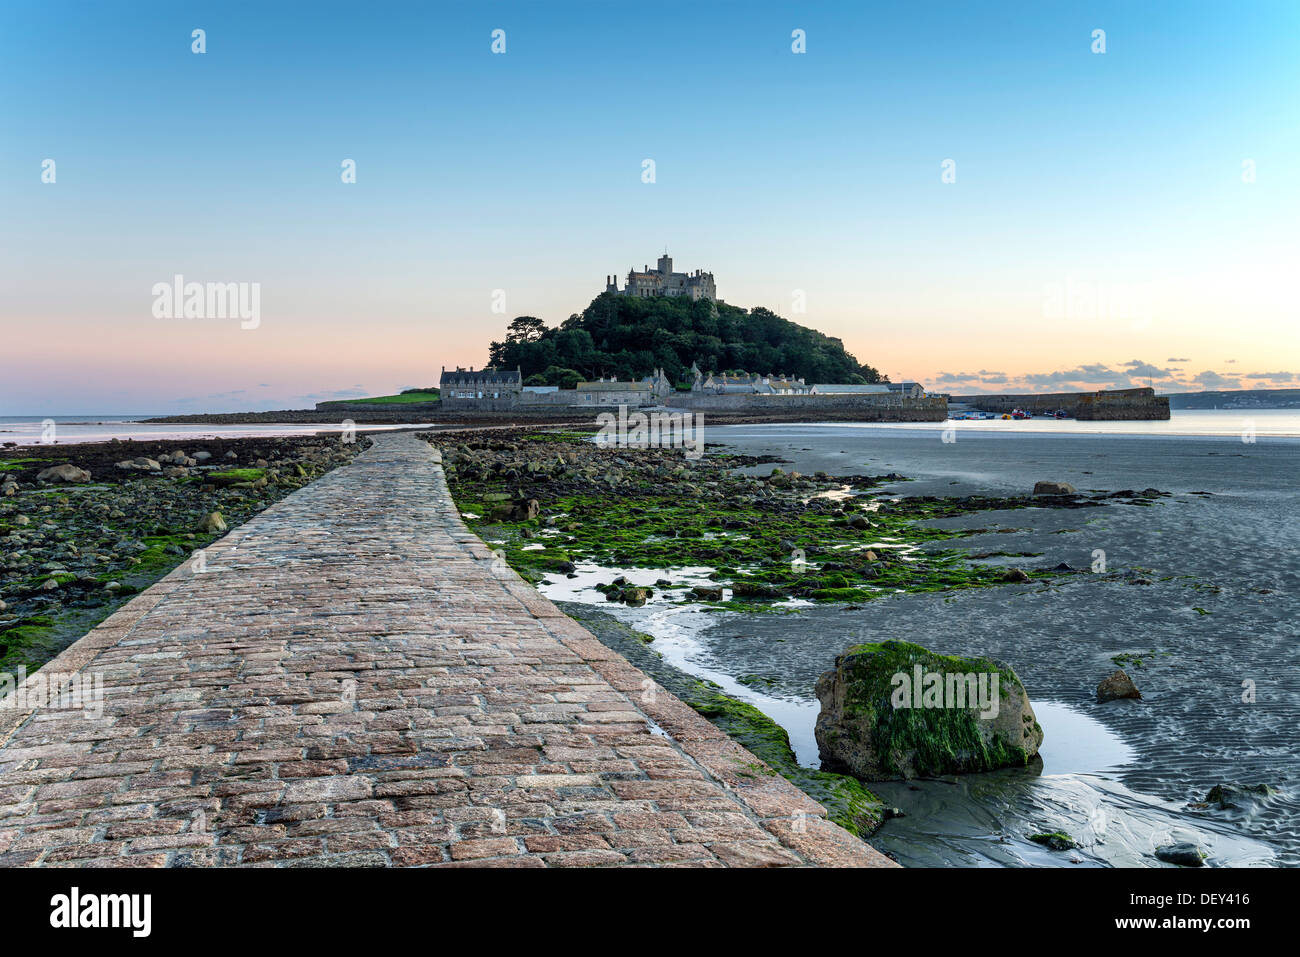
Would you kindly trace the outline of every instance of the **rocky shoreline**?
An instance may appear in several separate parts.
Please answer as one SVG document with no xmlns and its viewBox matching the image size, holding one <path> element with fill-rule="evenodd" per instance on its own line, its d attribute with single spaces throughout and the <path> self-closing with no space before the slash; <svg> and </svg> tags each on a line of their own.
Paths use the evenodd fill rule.
<svg viewBox="0 0 1300 957">
<path fill-rule="evenodd" d="M 534 583 L 549 575 L 573 575 L 580 564 L 612 568 L 706 568 L 709 582 L 689 584 L 666 577 L 657 587 L 676 601 L 701 601 L 728 607 L 761 607 L 789 601 L 864 602 L 901 591 L 924 592 L 1039 581 L 1045 586 L 1076 569 L 1028 562 L 1012 569 L 983 562 L 989 558 L 1035 558 L 987 552 L 972 556 L 952 545 L 980 529 L 948 530 L 932 526 L 933 518 L 1030 507 L 1065 509 L 1099 508 L 1113 501 L 1145 505 L 1165 494 L 1154 489 L 1085 494 L 1049 483 L 1022 496 L 907 497 L 885 488 L 906 481 L 903 476 L 785 472 L 775 456 L 741 456 L 716 449 L 697 462 L 685 459 L 680 449 L 599 448 L 582 432 L 516 430 L 512 432 L 422 436 L 440 447 L 449 484 L 463 515 L 481 538 L 500 546 L 509 564 Z M 614 576 L 598 585 L 608 600 L 640 605 L 656 597 L 656 589 L 632 585 Z"/>
<path fill-rule="evenodd" d="M 129 599 L 234 526 L 352 457 L 369 443 L 362 439 L 349 445 L 336 438 L 263 438 L 186 441 L 131 441 L 5 448 L 0 456 L 0 672 L 34 671 Z"/>
</svg>

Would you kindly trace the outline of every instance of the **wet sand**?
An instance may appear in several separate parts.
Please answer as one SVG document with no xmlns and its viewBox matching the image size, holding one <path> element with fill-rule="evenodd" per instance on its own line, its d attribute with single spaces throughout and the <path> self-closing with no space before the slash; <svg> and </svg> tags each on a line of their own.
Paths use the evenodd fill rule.
<svg viewBox="0 0 1300 957">
<path fill-rule="evenodd" d="M 817 607 L 763 615 L 697 615 L 695 622 L 654 606 L 617 613 L 672 645 L 691 671 L 723 674 L 749 698 L 787 725 L 798 749 L 805 716 L 817 714 L 811 686 L 837 653 L 856 641 L 900 638 L 954 654 L 988 654 L 1013 664 L 1036 702 L 1055 702 L 1081 721 L 1046 720 L 1045 766 L 1027 771 L 876 788 L 909 816 L 886 823 L 874 841 L 907 863 L 954 864 L 1096 863 L 1157 866 L 1150 853 L 1157 844 L 1193 838 L 1211 851 L 1210 865 L 1300 864 L 1300 676 L 1295 669 L 1300 587 L 1296 480 L 1300 439 L 1262 437 L 1253 445 L 1222 437 L 963 432 L 949 445 L 934 431 L 833 426 L 713 427 L 707 439 L 747 454 L 778 453 L 801 473 L 898 472 L 914 480 L 892 486 L 897 495 L 1019 495 L 1039 480 L 1067 481 L 1082 491 L 1157 488 L 1174 494 L 1148 507 L 1120 504 L 1079 511 L 1033 509 L 973 514 L 936 524 L 988 530 L 961 543 L 973 553 L 998 551 L 1042 554 L 988 561 L 1027 569 L 1068 563 L 1081 572 L 1059 583 L 1016 585 L 943 594 L 897 595 L 854 607 Z M 1187 809 L 1217 783 L 1270 783 L 1282 792 L 1256 807 L 1227 811 Z M 1096 704 L 1095 686 L 1124 654 L 1139 655 L 1143 665 L 1128 667 L 1144 699 Z M 1084 845 L 1077 853 L 1050 852 L 1024 842 L 1024 829 L 1067 829 Z M 1088 738 L 1100 743 L 1099 757 L 1063 763 L 1054 759 L 1053 726 L 1087 753 Z M 1107 760 L 1107 736 L 1126 748 L 1119 764 Z M 1091 572 L 1098 550 L 1105 552 L 1106 573 Z M 757 687 L 735 682 L 754 674 L 766 680 Z M 1255 701 L 1242 701 L 1253 683 Z"/>
</svg>

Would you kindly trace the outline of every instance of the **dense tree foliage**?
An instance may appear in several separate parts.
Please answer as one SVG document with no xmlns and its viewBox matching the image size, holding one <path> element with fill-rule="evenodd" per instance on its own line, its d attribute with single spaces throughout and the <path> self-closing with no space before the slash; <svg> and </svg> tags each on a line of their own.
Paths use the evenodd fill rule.
<svg viewBox="0 0 1300 957">
<path fill-rule="evenodd" d="M 548 328 L 536 317 L 520 316 L 511 322 L 504 342 L 491 342 L 490 364 L 510 370 L 518 366 L 527 380 L 570 388 L 578 379 L 612 375 L 624 380 L 648 376 L 659 366 L 678 386 L 688 386 L 693 361 L 701 370 L 786 374 L 809 382 L 865 383 L 887 381 L 873 367 L 860 363 L 845 350 L 841 341 L 783 318 L 764 308 L 748 310 L 722 303 L 665 297 L 639 298 L 603 293 L 580 314 L 571 316 L 557 328 Z"/>
</svg>

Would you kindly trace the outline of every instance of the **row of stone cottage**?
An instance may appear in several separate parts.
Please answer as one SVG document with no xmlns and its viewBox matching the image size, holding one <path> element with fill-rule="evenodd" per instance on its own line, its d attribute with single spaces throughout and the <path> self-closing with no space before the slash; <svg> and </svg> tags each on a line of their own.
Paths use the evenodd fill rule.
<svg viewBox="0 0 1300 957">
<path fill-rule="evenodd" d="M 443 367 L 440 388 L 443 408 L 450 410 L 502 411 L 514 408 L 545 406 L 572 408 L 625 405 L 631 407 L 668 405 L 686 398 L 686 393 L 677 393 L 662 368 L 640 380 L 620 381 L 614 377 L 579 383 L 574 389 L 568 390 L 552 386 L 525 386 L 520 368 L 513 370 L 459 368 L 450 372 Z M 883 399 L 920 399 L 926 396 L 925 390 L 916 382 L 869 384 L 807 384 L 804 379 L 780 375 L 733 376 L 711 372 L 706 374 L 693 364 L 690 399 L 703 399 L 715 396 L 817 396 L 863 396 L 878 395 Z"/>
</svg>

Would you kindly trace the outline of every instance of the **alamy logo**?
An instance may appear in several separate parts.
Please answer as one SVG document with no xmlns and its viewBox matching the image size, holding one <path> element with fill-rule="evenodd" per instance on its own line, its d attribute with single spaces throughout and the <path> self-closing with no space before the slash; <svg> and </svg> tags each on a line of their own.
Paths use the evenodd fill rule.
<svg viewBox="0 0 1300 957">
<path fill-rule="evenodd" d="M 67 673 L 38 671 L 28 678 L 26 668 L 20 666 L 15 673 L 0 673 L 0 709 L 11 708 L 34 711 L 38 709 L 57 710 L 80 710 L 89 718 L 101 718 L 104 708 L 104 685 L 102 672 L 75 672 Z"/>
<path fill-rule="evenodd" d="M 696 413 L 681 412 L 671 413 L 652 412 L 648 413 L 636 412 L 629 415 L 627 405 L 620 405 L 617 417 L 611 412 L 602 413 L 595 418 L 599 429 L 594 441 L 600 447 L 635 448 L 683 448 L 687 459 L 700 459 L 704 453 L 703 416 Z"/>
<path fill-rule="evenodd" d="M 73 886 L 69 894 L 55 894 L 51 900 L 50 927 L 65 929 L 88 928 L 130 928 L 136 938 L 148 937 L 151 932 L 151 894 L 81 894 L 78 887 Z"/>
<path fill-rule="evenodd" d="M 904 672 L 895 673 L 891 679 L 894 689 L 891 702 L 895 709 L 920 708 L 976 708 L 983 719 L 996 718 L 999 712 L 999 675 L 995 673 L 947 673 L 924 670 L 920 664 L 915 664 L 911 675 Z"/>
<path fill-rule="evenodd" d="M 238 318 L 242 329 L 256 329 L 260 324 L 260 283 L 254 282 L 206 283 L 186 282 L 181 274 L 176 274 L 171 283 L 159 282 L 152 286 L 151 293 L 154 297 L 152 313 L 155 318 L 166 319 L 184 318 L 191 319 Z"/>
</svg>

